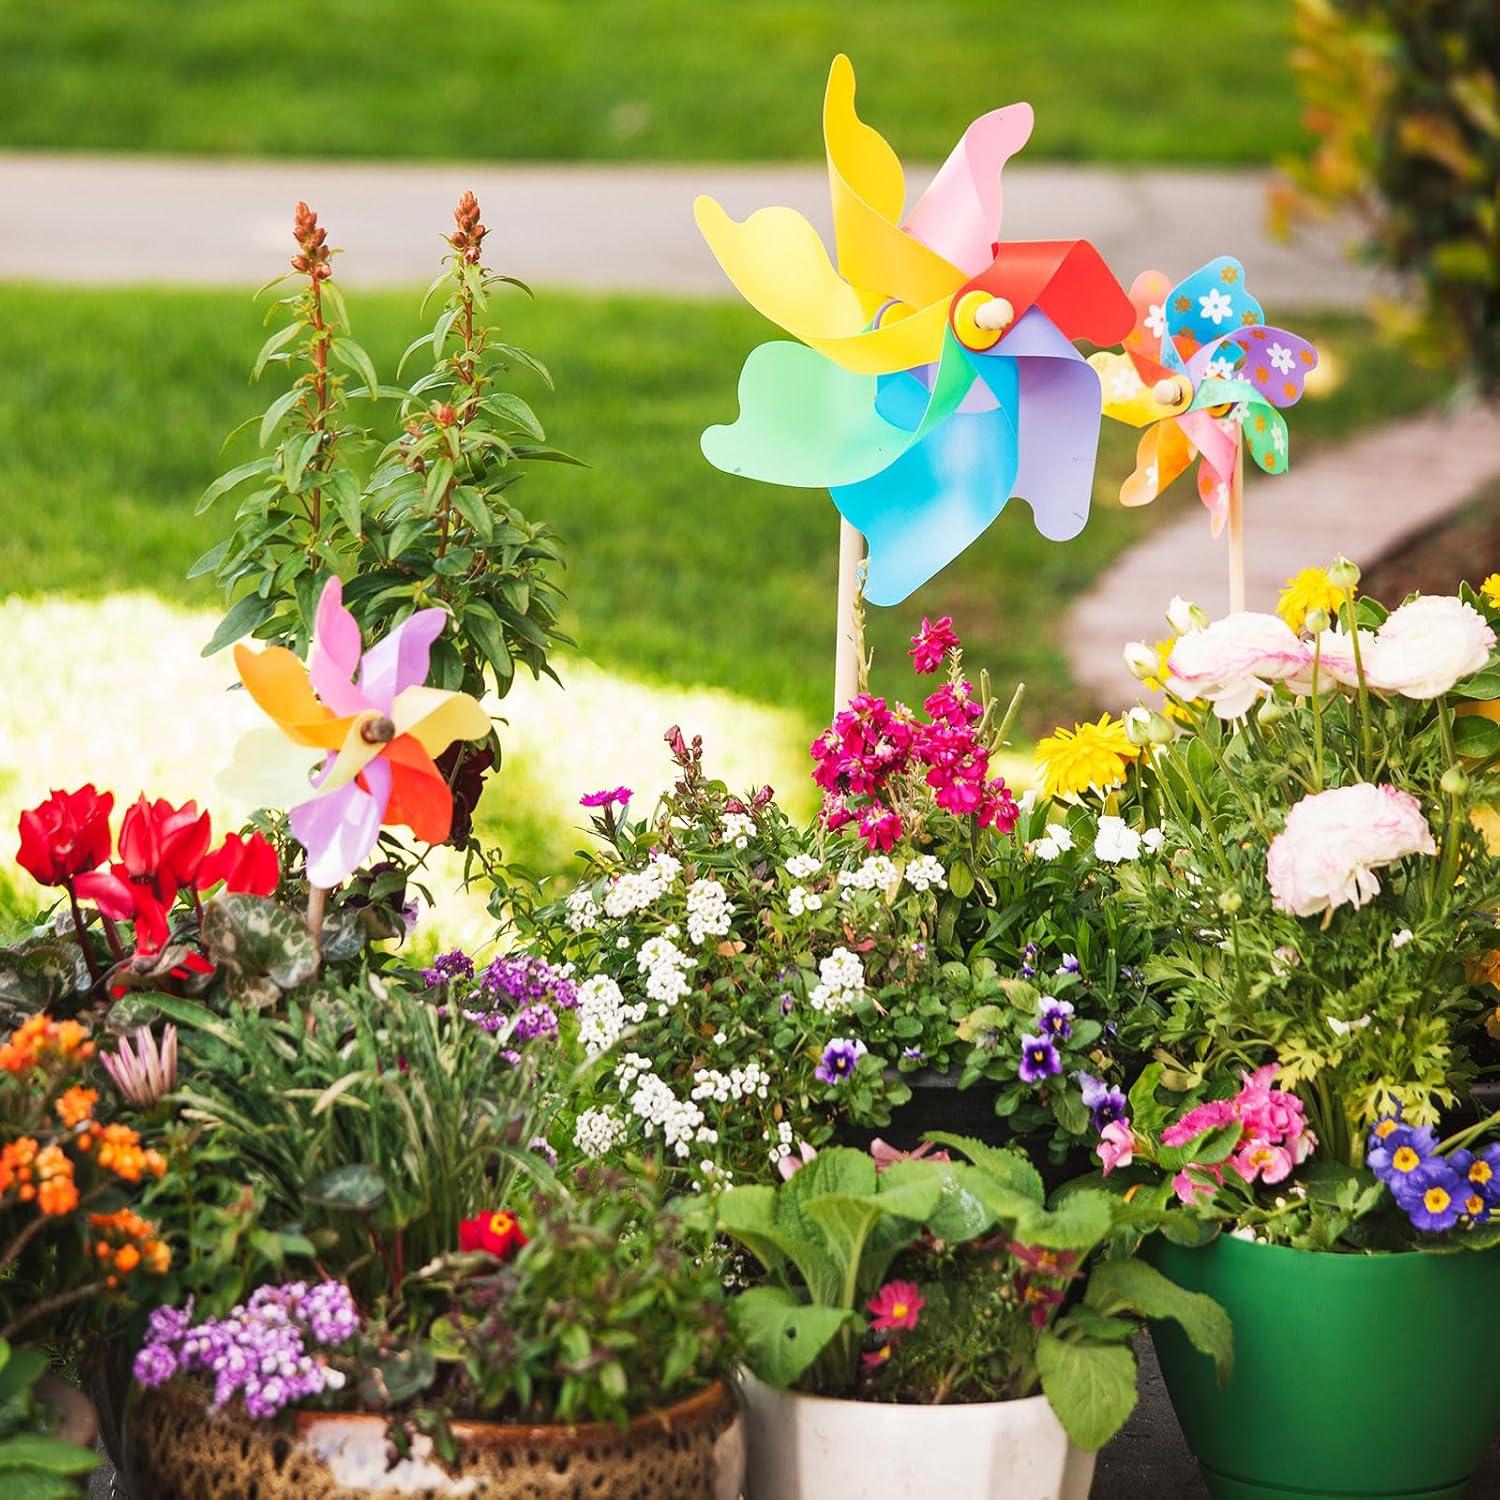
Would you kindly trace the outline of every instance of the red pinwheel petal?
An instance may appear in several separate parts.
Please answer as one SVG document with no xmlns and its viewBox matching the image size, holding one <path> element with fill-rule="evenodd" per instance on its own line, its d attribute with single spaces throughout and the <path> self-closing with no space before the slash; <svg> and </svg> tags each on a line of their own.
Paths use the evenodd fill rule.
<svg viewBox="0 0 1500 1500">
<path fill-rule="evenodd" d="M 432 844 L 444 843 L 451 832 L 453 808 L 451 791 L 432 759 L 411 735 L 399 735 L 389 745 L 382 756 L 391 770 L 391 792 L 383 823 L 406 825 L 419 839 Z"/>
<path fill-rule="evenodd" d="M 1067 339 L 1086 339 L 1102 348 L 1121 343 L 1135 328 L 1137 310 L 1094 246 L 1086 240 L 1001 242 L 993 265 L 958 290 L 953 305 L 969 291 L 978 290 L 1011 301 L 1017 321 L 1033 306 L 1041 309 Z"/>
</svg>

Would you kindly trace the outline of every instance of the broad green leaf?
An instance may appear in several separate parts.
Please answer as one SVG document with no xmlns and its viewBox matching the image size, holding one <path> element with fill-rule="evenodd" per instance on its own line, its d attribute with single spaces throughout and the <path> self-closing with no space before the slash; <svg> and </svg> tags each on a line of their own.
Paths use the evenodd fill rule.
<svg viewBox="0 0 1500 1500">
<path fill-rule="evenodd" d="M 1214 1361 L 1220 1384 L 1226 1383 L 1233 1368 L 1233 1331 L 1229 1315 L 1210 1297 L 1181 1288 L 1143 1259 L 1129 1258 L 1102 1262 L 1094 1268 L 1084 1300 L 1089 1306 L 1108 1313 L 1126 1309 L 1147 1318 L 1176 1320 L 1194 1347 Z"/>
<path fill-rule="evenodd" d="M 202 657 L 209 657 L 246 635 L 254 632 L 274 611 L 276 602 L 252 593 L 242 598 L 233 605 L 220 622 L 212 637 L 202 650 Z"/>
<path fill-rule="evenodd" d="M 775 1388 L 788 1388 L 798 1379 L 845 1325 L 858 1327 L 862 1319 L 855 1313 L 837 1308 L 807 1304 L 785 1289 L 774 1287 L 758 1287 L 739 1294 L 730 1304 L 730 1322 L 744 1343 L 747 1361 L 756 1376 Z"/>
<path fill-rule="evenodd" d="M 232 998 L 249 1005 L 273 1005 L 282 993 L 313 977 L 318 968 L 318 948 L 301 915 L 267 898 L 225 892 L 205 906 L 199 932 L 205 948 L 225 978 Z"/>
<path fill-rule="evenodd" d="M 363 378 L 367 388 L 367 395 L 373 398 L 378 394 L 380 381 L 372 361 L 364 349 L 350 338 L 337 336 L 332 342 L 331 351 L 335 359 Z"/>
<path fill-rule="evenodd" d="M 267 472 L 272 468 L 274 460 L 269 457 L 261 457 L 234 468 L 218 478 L 204 491 L 195 508 L 195 515 L 200 515 L 210 508 L 216 500 L 250 477 Z"/>
<path fill-rule="evenodd" d="M 1057 1250 L 1072 1250 L 1085 1254 L 1110 1234 L 1114 1220 L 1114 1200 L 1109 1193 L 1091 1189 L 1083 1189 L 1068 1195 L 1051 1211 L 1035 1207 L 1016 1223 L 1015 1234 L 1024 1243 Z"/>
<path fill-rule="evenodd" d="M 31 1469 L 54 1475 L 83 1474 L 98 1466 L 101 1457 L 91 1450 L 55 1437 L 36 1433 L 20 1433 L 0 1442 L 0 1484 L 0 1490 L 8 1494 L 11 1477 L 6 1471 L 14 1469 Z"/>
<path fill-rule="evenodd" d="M 520 397 L 508 392 L 496 392 L 482 403 L 488 410 L 519 428 L 540 443 L 545 441 L 545 432 L 529 404 Z"/>
<path fill-rule="evenodd" d="M 1072 1441 L 1086 1451 L 1097 1451 L 1122 1428 L 1136 1404 L 1136 1360 L 1131 1347 L 1117 1343 L 1091 1343 L 1060 1338 L 1050 1330 L 1042 1330 L 1035 1355 L 1044 1393 Z"/>
<path fill-rule="evenodd" d="M 745 1245 L 774 1274 L 785 1275 L 788 1261 L 819 1301 L 837 1302 L 842 1279 L 840 1270 L 826 1250 L 822 1232 L 809 1220 L 801 1231 L 782 1214 L 768 1218 L 766 1204 L 775 1200 L 777 1208 L 784 1208 L 784 1198 L 776 1202 L 776 1190 L 766 1187 L 749 1185 L 724 1192 L 719 1201 L 720 1224 L 725 1231 Z"/>
<path fill-rule="evenodd" d="M 193 563 L 185 576 L 190 579 L 214 572 L 227 553 L 229 542 L 227 538 L 216 544 L 205 552 Z"/>
<path fill-rule="evenodd" d="M 1173 1173 L 1191 1164 L 1211 1166 L 1223 1161 L 1233 1152 L 1240 1139 L 1243 1128 L 1239 1121 L 1207 1129 L 1192 1140 L 1176 1147 L 1159 1146 L 1157 1153 L 1157 1164 L 1165 1172 Z"/>
<path fill-rule="evenodd" d="M 1040 1174 L 1027 1157 L 1014 1148 L 993 1146 L 974 1138 L 945 1132 L 927 1132 L 924 1139 L 959 1151 L 986 1176 L 1040 1205 L 1044 1202 L 1045 1192 Z"/>
</svg>

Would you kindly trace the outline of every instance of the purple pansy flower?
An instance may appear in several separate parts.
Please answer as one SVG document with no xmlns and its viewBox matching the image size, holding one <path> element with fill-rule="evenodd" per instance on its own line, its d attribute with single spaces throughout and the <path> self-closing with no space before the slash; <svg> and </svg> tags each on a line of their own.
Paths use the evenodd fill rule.
<svg viewBox="0 0 1500 1500">
<path fill-rule="evenodd" d="M 1019 1070 L 1020 1079 L 1028 1083 L 1035 1083 L 1062 1072 L 1062 1063 L 1056 1048 L 1050 1037 L 1042 1034 L 1022 1037 Z"/>
<path fill-rule="evenodd" d="M 1060 1041 L 1066 1041 L 1071 1037 L 1074 1006 L 1069 1002 L 1052 998 L 1044 998 L 1039 1006 L 1038 1019 L 1039 1030 L 1042 1035 Z"/>
<path fill-rule="evenodd" d="M 1075 1075 L 1080 1086 L 1083 1104 L 1090 1110 L 1092 1127 L 1097 1132 L 1101 1134 L 1106 1125 L 1125 1118 L 1127 1103 L 1124 1092 L 1085 1072 Z"/>
<path fill-rule="evenodd" d="M 1071 953 L 1064 953 L 1056 971 L 1057 975 L 1076 974 L 1080 971 L 1080 962 L 1076 955 Z"/>
<path fill-rule="evenodd" d="M 834 1038 L 826 1046 L 815 1072 L 816 1078 L 828 1085 L 836 1085 L 853 1073 L 861 1057 L 866 1056 L 867 1049 L 864 1043 L 858 1039 Z"/>
</svg>

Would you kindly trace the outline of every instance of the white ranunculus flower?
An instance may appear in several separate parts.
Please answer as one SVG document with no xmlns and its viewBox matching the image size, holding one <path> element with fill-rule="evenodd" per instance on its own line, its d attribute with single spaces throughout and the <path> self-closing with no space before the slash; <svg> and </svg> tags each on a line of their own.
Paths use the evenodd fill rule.
<svg viewBox="0 0 1500 1500">
<path fill-rule="evenodd" d="M 1169 690 L 1186 699 L 1207 699 L 1220 719 L 1236 719 L 1246 714 L 1257 699 L 1269 693 L 1273 682 L 1296 678 L 1305 671 L 1310 657 L 1308 649 L 1278 616 L 1253 612 L 1232 614 L 1178 640 L 1168 660 Z"/>
<path fill-rule="evenodd" d="M 1496 634 L 1481 614 L 1465 601 L 1449 596 L 1420 596 L 1393 611 L 1376 634 L 1372 651 L 1365 661 L 1367 679 L 1379 690 L 1421 700 L 1431 700 L 1449 692 L 1457 682 L 1484 668 L 1496 644 Z"/>
<path fill-rule="evenodd" d="M 1100 817 L 1093 849 L 1095 857 L 1103 862 L 1114 863 L 1133 861 L 1140 855 L 1143 837 L 1117 816 L 1106 815 Z"/>
<path fill-rule="evenodd" d="M 1344 629 L 1327 629 L 1318 638 L 1317 676 L 1320 695 L 1338 688 L 1356 688 L 1359 683 L 1354 651 L 1355 641 Z M 1358 649 L 1367 680 L 1371 686 L 1375 685 L 1370 676 L 1371 663 L 1375 652 L 1376 636 L 1372 630 L 1361 628 L 1358 633 Z M 1308 665 L 1288 683 L 1291 690 L 1301 696 L 1310 696 L 1312 685 L 1312 645 L 1310 642 Z"/>
</svg>

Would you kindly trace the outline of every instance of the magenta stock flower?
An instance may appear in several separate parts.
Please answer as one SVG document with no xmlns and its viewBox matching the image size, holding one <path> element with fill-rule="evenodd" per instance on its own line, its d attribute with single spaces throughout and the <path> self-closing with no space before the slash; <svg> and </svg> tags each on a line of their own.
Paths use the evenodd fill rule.
<svg viewBox="0 0 1500 1500">
<path fill-rule="evenodd" d="M 919 634 L 912 636 L 910 654 L 915 672 L 924 675 L 937 672 L 948 652 L 958 648 L 960 643 L 954 630 L 951 617 L 944 616 L 932 623 L 924 616 Z"/>
<path fill-rule="evenodd" d="M 632 796 L 632 790 L 624 785 L 611 789 L 600 790 L 582 796 L 579 800 L 580 806 L 588 808 L 607 808 L 614 805 L 625 806 Z"/>
</svg>

